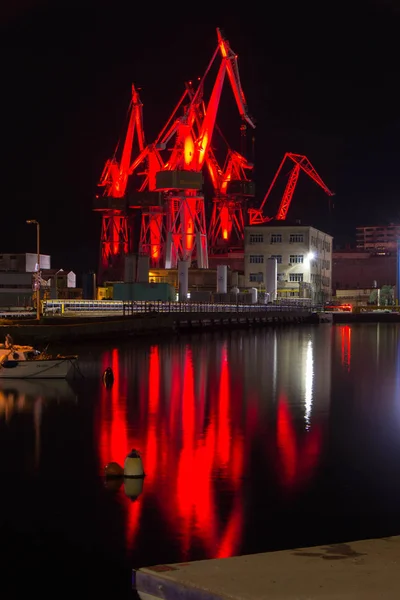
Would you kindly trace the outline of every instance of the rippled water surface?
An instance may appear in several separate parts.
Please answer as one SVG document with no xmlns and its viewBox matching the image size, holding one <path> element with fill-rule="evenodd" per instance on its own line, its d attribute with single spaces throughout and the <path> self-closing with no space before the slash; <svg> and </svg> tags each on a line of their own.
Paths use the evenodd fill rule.
<svg viewBox="0 0 400 600">
<path fill-rule="evenodd" d="M 397 325 L 370 324 L 349 326 L 305 326 L 155 340 L 67 349 L 79 352 L 82 378 L 72 381 L 0 381 L 0 553 L 4 575 L 2 588 L 11 599 L 41 590 L 42 597 L 61 597 L 84 593 L 106 593 L 117 598 L 130 597 L 130 567 L 226 556 L 400 533 L 400 330 Z M 122 464 L 131 447 L 141 451 L 146 473 L 145 480 L 104 481 L 104 466 L 112 460 Z M 116 378 L 110 390 L 103 386 L 100 375 L 110 365 Z"/>
</svg>

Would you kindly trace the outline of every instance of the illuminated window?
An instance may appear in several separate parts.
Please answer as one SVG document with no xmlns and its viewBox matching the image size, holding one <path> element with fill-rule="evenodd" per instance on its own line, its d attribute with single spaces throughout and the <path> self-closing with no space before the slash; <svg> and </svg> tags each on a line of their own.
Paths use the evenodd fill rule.
<svg viewBox="0 0 400 600">
<path fill-rule="evenodd" d="M 302 234 L 290 234 L 290 237 L 289 242 L 292 243 L 303 243 L 304 241 L 304 235 Z"/>
<path fill-rule="evenodd" d="M 249 258 L 249 262 L 252 264 L 260 264 L 264 263 L 264 255 L 250 255 Z"/>
<path fill-rule="evenodd" d="M 289 259 L 289 263 L 292 264 L 302 264 L 304 261 L 304 255 L 290 255 Z"/>
<path fill-rule="evenodd" d="M 282 241 L 282 235 L 280 234 L 271 234 L 271 244 L 276 243 L 281 243 Z"/>
<path fill-rule="evenodd" d="M 250 244 L 263 243 L 264 239 L 264 235 L 262 234 L 258 234 L 258 233 L 256 234 L 250 234 L 249 241 Z"/>
<path fill-rule="evenodd" d="M 259 273 L 250 273 L 250 274 L 249 278 L 250 282 L 254 282 L 261 283 L 263 282 L 263 273 L 261 272 Z"/>
</svg>

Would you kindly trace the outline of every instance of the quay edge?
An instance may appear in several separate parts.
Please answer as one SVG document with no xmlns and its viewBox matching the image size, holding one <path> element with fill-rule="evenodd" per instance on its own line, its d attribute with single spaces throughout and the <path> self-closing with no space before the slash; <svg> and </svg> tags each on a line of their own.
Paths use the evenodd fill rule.
<svg viewBox="0 0 400 600">
<path fill-rule="evenodd" d="M 243 328 L 287 325 L 291 324 L 312 323 L 317 324 L 323 320 L 323 316 L 309 311 L 298 310 L 285 312 L 279 311 L 236 313 L 218 312 L 202 313 L 188 312 L 164 314 L 160 313 L 122 317 L 94 317 L 90 318 L 48 317 L 39 322 L 2 322 L 0 336 L 5 337 L 7 332 L 11 335 L 16 343 L 36 344 L 52 342 L 80 342 L 111 339 L 145 335 L 174 334 L 181 332 L 224 330 Z"/>
<path fill-rule="evenodd" d="M 375 600 L 382 597 L 386 600 L 397 600 L 400 596 L 400 580 L 398 572 L 400 559 L 400 536 L 265 553 L 227 558 L 206 560 L 142 568 L 134 570 L 132 574 L 132 584 L 141 600 L 261 600 L 342 600 Z"/>
<path fill-rule="evenodd" d="M 375 311 L 371 312 L 332 312 L 333 323 L 343 324 L 350 323 L 400 323 L 400 313 L 396 312 Z"/>
</svg>

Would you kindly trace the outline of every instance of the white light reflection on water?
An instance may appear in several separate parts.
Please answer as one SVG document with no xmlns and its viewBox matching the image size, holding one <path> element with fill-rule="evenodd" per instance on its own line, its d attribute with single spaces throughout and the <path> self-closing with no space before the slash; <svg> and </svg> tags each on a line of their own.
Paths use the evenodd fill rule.
<svg viewBox="0 0 400 600">
<path fill-rule="evenodd" d="M 305 414 L 306 430 L 309 430 L 310 426 L 310 420 L 312 408 L 313 396 L 314 363 L 313 358 L 313 349 L 312 340 L 310 339 L 307 344 L 305 366 L 305 395 L 304 399 L 305 407 Z"/>
</svg>

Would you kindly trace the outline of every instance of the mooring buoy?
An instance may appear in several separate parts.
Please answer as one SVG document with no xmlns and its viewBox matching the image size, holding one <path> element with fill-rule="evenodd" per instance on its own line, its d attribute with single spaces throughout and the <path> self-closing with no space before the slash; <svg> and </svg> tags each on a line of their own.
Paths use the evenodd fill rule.
<svg viewBox="0 0 400 600">
<path fill-rule="evenodd" d="M 103 373 L 102 378 L 103 383 L 106 388 L 107 388 L 111 387 L 114 381 L 114 376 L 111 367 L 107 367 Z"/>
<path fill-rule="evenodd" d="M 110 492 L 116 493 L 121 488 L 123 481 L 124 483 L 124 478 L 122 477 L 106 477 L 104 481 L 104 487 Z"/>
<path fill-rule="evenodd" d="M 141 494 L 143 490 L 144 481 L 144 477 L 134 477 L 136 478 L 128 477 L 124 477 L 124 491 L 127 497 L 129 497 L 131 501 L 135 501 Z"/>
<path fill-rule="evenodd" d="M 116 462 L 109 462 L 105 467 L 105 477 L 108 478 L 115 478 L 120 477 L 121 479 L 124 475 L 124 469 Z"/>
<path fill-rule="evenodd" d="M 124 464 L 124 477 L 133 478 L 140 478 L 144 477 L 144 473 L 142 459 L 140 454 L 136 449 L 132 449 L 130 453 L 126 456 Z"/>
</svg>

